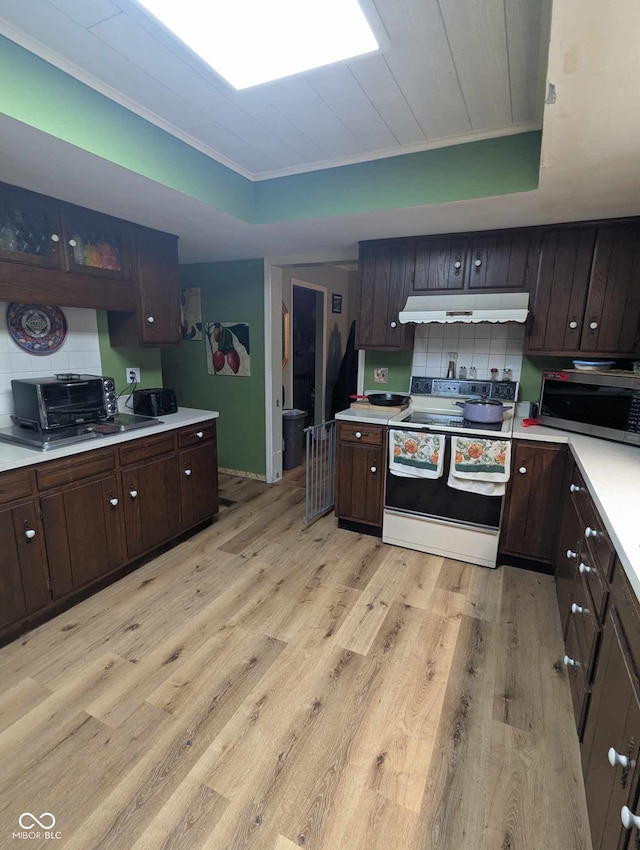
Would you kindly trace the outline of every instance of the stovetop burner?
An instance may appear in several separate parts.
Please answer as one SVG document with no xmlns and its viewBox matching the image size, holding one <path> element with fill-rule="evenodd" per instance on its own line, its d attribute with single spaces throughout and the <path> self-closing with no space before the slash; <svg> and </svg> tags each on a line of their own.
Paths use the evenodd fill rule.
<svg viewBox="0 0 640 850">
<path fill-rule="evenodd" d="M 425 425 L 429 425 L 480 430 L 499 431 L 503 430 L 503 422 L 489 423 L 480 423 L 467 420 L 462 417 L 432 414 L 421 412 L 413 412 L 407 418 L 403 420 L 403 423 L 411 423 Z"/>
</svg>

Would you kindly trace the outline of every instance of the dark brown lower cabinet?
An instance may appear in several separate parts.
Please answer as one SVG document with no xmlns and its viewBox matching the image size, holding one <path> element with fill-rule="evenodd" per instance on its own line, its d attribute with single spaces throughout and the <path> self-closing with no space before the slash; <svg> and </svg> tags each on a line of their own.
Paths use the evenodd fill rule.
<svg viewBox="0 0 640 850">
<path fill-rule="evenodd" d="M 77 592 L 95 585 L 157 547 L 178 538 L 182 533 L 212 518 L 218 511 L 216 432 L 215 419 L 200 424 L 150 436 L 141 436 L 112 447 L 102 448 L 0 474 L 0 642 L 5 642 L 26 630 L 37 619 L 47 618 L 77 598 Z"/>
<path fill-rule="evenodd" d="M 147 552 L 180 533 L 180 487 L 176 454 L 172 454 L 122 472 L 122 480 L 127 552 L 130 559 Z"/>
<path fill-rule="evenodd" d="M 511 555 L 549 564 L 553 562 L 557 544 L 558 514 L 566 454 L 565 447 L 561 444 L 513 440 L 511 466 L 511 477 L 507 490 L 499 549 L 501 554 Z"/>
<path fill-rule="evenodd" d="M 119 484 L 114 474 L 101 479 L 70 488 L 41 498 L 41 505 L 47 548 L 53 595 L 55 600 L 86 585 L 122 565 L 126 558 L 123 531 L 123 508 Z"/>
<path fill-rule="evenodd" d="M 583 767 L 588 810 L 594 850 L 615 850 L 626 845 L 628 834 L 621 823 L 621 808 L 626 805 L 636 811 L 638 762 L 640 758 L 640 707 L 630 672 L 633 665 L 616 611 L 612 608 L 605 622 L 598 674 L 594 681 L 592 699 L 583 741 Z"/>
<path fill-rule="evenodd" d="M 567 623 L 571 610 L 571 605 L 576 602 L 575 595 L 575 588 L 578 571 L 580 546 L 583 535 L 583 525 L 575 505 L 570 487 L 577 486 L 574 480 L 575 464 L 572 458 L 568 456 L 560 504 L 560 529 L 556 554 L 555 570 L 556 588 L 563 636 L 566 632 Z"/>
<path fill-rule="evenodd" d="M 51 600 L 47 562 L 42 525 L 39 516 L 36 500 L 30 499 L 0 508 L 0 628 L 45 607 Z"/>
<path fill-rule="evenodd" d="M 187 529 L 202 522 L 217 512 L 218 508 L 217 455 L 215 442 L 209 442 L 188 450 L 179 451 L 178 460 L 180 483 L 181 524 L 183 529 Z"/>
<path fill-rule="evenodd" d="M 338 425 L 337 449 L 335 515 L 340 519 L 381 527 L 383 516 L 384 488 L 386 469 L 386 429 L 381 426 L 343 424 Z"/>
</svg>

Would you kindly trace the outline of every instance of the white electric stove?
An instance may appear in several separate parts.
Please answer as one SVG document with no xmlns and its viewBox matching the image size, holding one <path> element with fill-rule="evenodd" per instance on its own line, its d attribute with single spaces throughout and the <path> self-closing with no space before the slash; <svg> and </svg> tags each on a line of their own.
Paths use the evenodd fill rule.
<svg viewBox="0 0 640 850">
<path fill-rule="evenodd" d="M 387 471 L 383 520 L 383 542 L 489 567 L 496 567 L 503 495 L 488 495 L 454 489 L 447 485 L 451 453 L 451 439 L 445 439 L 444 474 L 438 479 L 399 477 Z M 410 408 L 390 421 L 389 426 L 395 430 L 420 431 L 428 430 L 439 434 L 502 439 L 510 444 L 518 386 L 517 382 L 472 381 L 422 377 L 412 377 Z M 463 419 L 461 407 L 455 403 L 478 397 L 500 400 L 505 408 L 502 422 L 483 424 Z"/>
</svg>

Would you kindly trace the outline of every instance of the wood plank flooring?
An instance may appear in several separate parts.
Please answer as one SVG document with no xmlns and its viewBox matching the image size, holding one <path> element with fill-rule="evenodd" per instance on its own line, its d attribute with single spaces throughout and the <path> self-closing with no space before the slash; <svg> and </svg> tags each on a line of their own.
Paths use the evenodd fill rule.
<svg viewBox="0 0 640 850">
<path fill-rule="evenodd" d="M 20 814 L 52 812 L 66 850 L 294 850 L 590 850 L 579 754 L 567 679 L 558 661 L 563 652 L 552 578 L 509 568 L 491 570 L 384 545 L 378 539 L 339 530 L 332 515 L 303 530 L 303 491 L 295 475 L 274 486 L 222 475 L 223 508 L 214 525 L 115 584 L 0 651 L 0 848 L 17 847 Z M 28 841 L 30 847 L 50 846 L 43 838 Z"/>
</svg>

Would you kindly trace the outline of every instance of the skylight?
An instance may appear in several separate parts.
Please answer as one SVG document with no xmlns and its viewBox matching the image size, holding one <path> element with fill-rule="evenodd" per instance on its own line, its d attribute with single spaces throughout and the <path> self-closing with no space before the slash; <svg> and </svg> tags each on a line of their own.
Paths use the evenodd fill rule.
<svg viewBox="0 0 640 850">
<path fill-rule="evenodd" d="M 243 89 L 376 51 L 379 46 L 357 0 L 137 0 L 140 4 L 236 89 Z"/>
</svg>

